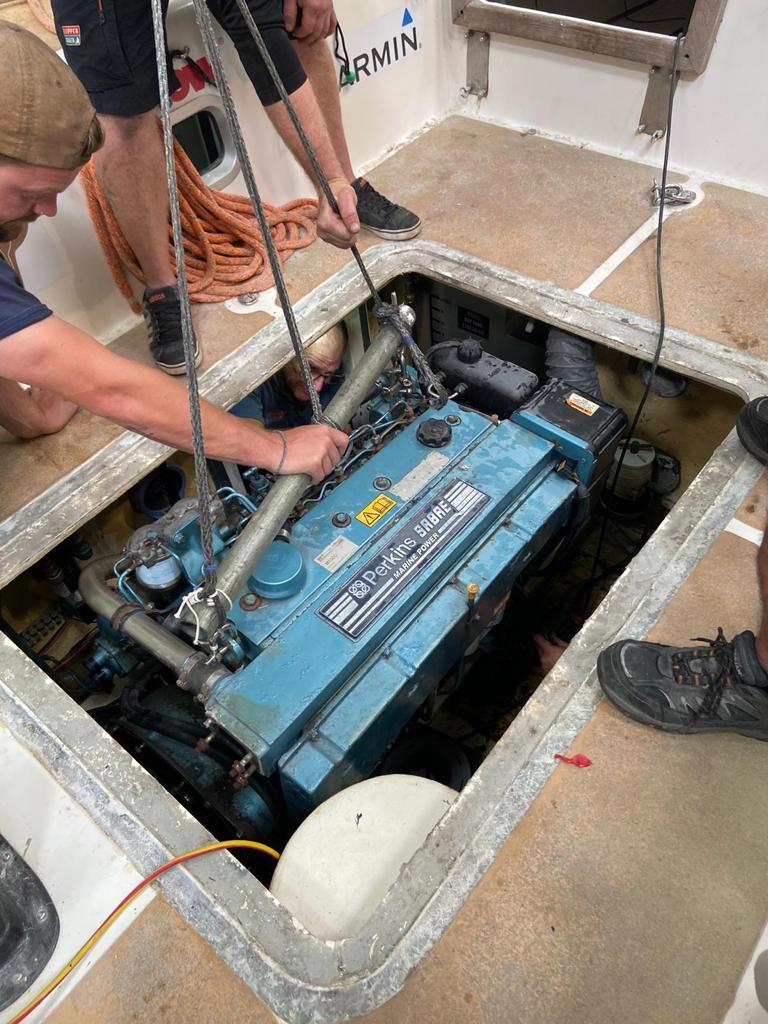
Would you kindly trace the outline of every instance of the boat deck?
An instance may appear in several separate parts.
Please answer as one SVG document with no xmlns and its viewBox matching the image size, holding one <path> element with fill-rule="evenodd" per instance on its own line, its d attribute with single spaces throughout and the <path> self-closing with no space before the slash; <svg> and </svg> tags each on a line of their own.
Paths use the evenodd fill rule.
<svg viewBox="0 0 768 1024">
<path fill-rule="evenodd" d="M 736 735 L 675 737 L 635 725 L 603 703 L 571 747 L 594 761 L 590 770 L 557 769 L 452 923 L 393 999 L 363 1019 L 371 1024 L 407 1024 L 436 1016 L 449 1024 L 574 1024 L 716 1024 L 724 1020 L 768 916 L 768 803 L 764 795 L 765 747 Z M 421 212 L 425 237 L 571 290 L 580 287 L 653 212 L 647 195 L 655 172 L 649 167 L 464 118 L 452 118 L 431 129 L 382 163 L 370 176 L 378 187 Z M 162 898 L 156 898 L 48 1019 L 54 1024 L 126 1024 L 140 1016 L 160 1022 L 272 1021 L 269 1010 Z M 665 226 L 665 277 L 669 324 L 766 360 L 768 199 L 705 182 L 703 202 L 673 215 Z M 727 530 L 717 538 L 653 626 L 652 638 L 682 644 L 690 637 L 757 627 L 759 611 L 754 541 Z M 9 529 L 21 507 L 45 498 L 44 493 L 118 435 L 118 430 L 82 413 L 62 435 L 33 442 L 0 444 L 0 464 L 6 485 L 0 501 L 0 518 Z M 654 318 L 653 239 L 647 240 L 591 293 L 598 299 Z M 264 315 L 236 316 L 220 306 L 194 310 L 209 369 L 268 322 Z M 319 243 L 291 259 L 285 268 L 293 299 L 304 297 L 343 266 L 348 256 Z M 768 485 L 761 479 L 735 517 L 762 532 L 768 508 Z M 143 330 L 137 329 L 119 347 L 144 359 Z M 254 383 L 286 357 L 282 347 L 268 363 L 253 370 Z M 114 495 L 134 481 L 117 480 Z"/>
</svg>

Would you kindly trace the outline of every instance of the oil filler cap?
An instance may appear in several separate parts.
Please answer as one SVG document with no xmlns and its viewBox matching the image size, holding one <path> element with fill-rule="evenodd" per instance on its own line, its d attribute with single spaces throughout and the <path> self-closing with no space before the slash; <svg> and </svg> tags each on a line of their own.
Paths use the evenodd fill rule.
<svg viewBox="0 0 768 1024">
<path fill-rule="evenodd" d="M 306 580 L 306 569 L 301 551 L 289 541 L 273 541 L 263 556 L 249 578 L 250 589 L 264 599 L 273 600 L 287 599 L 296 595 L 302 588 Z"/>
<path fill-rule="evenodd" d="M 465 364 L 473 364 L 479 362 L 483 356 L 483 348 L 479 341 L 475 339 L 466 339 L 459 344 L 457 350 L 458 359 Z"/>
<path fill-rule="evenodd" d="M 422 422 L 417 430 L 416 437 L 418 441 L 426 447 L 435 448 L 440 448 L 445 446 L 451 441 L 452 435 L 452 427 L 443 419 L 431 418 Z"/>
</svg>

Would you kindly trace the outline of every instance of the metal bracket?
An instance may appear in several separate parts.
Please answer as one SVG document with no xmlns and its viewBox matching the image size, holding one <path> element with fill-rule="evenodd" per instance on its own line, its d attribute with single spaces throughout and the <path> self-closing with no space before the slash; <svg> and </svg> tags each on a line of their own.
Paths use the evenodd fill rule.
<svg viewBox="0 0 768 1024">
<path fill-rule="evenodd" d="M 482 98 L 487 96 L 489 85 L 489 64 L 490 34 L 486 32 L 469 30 L 466 35 L 467 43 L 467 68 L 466 85 L 461 88 L 460 92 L 463 97 L 474 95 Z"/>
<path fill-rule="evenodd" d="M 666 133 L 667 116 L 668 112 L 670 79 L 671 69 L 655 66 L 650 69 L 648 85 L 638 127 L 638 133 L 649 135 L 655 141 L 662 139 Z"/>
</svg>

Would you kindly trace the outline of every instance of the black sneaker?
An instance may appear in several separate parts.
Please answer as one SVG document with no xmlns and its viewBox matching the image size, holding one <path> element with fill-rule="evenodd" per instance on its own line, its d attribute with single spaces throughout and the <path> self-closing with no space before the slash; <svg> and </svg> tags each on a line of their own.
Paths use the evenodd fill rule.
<svg viewBox="0 0 768 1024">
<path fill-rule="evenodd" d="M 768 464 L 768 397 L 760 397 L 749 402 L 741 410 L 738 416 L 736 425 L 738 436 L 743 446 L 756 458 L 763 463 Z"/>
<path fill-rule="evenodd" d="M 374 234 L 389 240 L 407 240 L 419 234 L 422 225 L 419 217 L 407 209 L 392 202 L 375 190 L 365 178 L 358 178 L 351 184 L 358 198 L 357 211 L 361 224 Z"/>
<path fill-rule="evenodd" d="M 768 675 L 757 658 L 754 634 L 749 631 L 741 632 L 729 643 L 719 628 L 715 641 L 699 640 L 710 646 L 683 649 L 632 640 L 625 640 L 612 645 L 599 655 L 597 671 L 605 695 L 622 712 L 639 722 L 670 732 L 734 731 L 753 738 L 768 740 Z"/>
<path fill-rule="evenodd" d="M 186 371 L 181 320 L 181 309 L 177 288 L 174 284 L 164 287 L 145 290 L 142 300 L 145 320 L 147 324 L 150 352 L 157 366 L 169 375 L 183 375 Z M 202 360 L 202 353 L 195 337 L 195 367 L 199 366 Z"/>
</svg>

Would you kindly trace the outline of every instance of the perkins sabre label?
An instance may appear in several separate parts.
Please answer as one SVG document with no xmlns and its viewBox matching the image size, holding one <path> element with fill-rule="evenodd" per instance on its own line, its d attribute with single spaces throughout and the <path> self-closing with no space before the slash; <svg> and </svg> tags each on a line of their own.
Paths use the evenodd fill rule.
<svg viewBox="0 0 768 1024">
<path fill-rule="evenodd" d="M 463 481 L 453 480 L 440 491 L 431 502 L 417 510 L 393 537 L 387 546 L 365 564 L 356 577 L 341 589 L 317 613 L 351 640 L 358 640 L 400 594 L 475 517 L 490 500 L 489 496 Z"/>
</svg>

